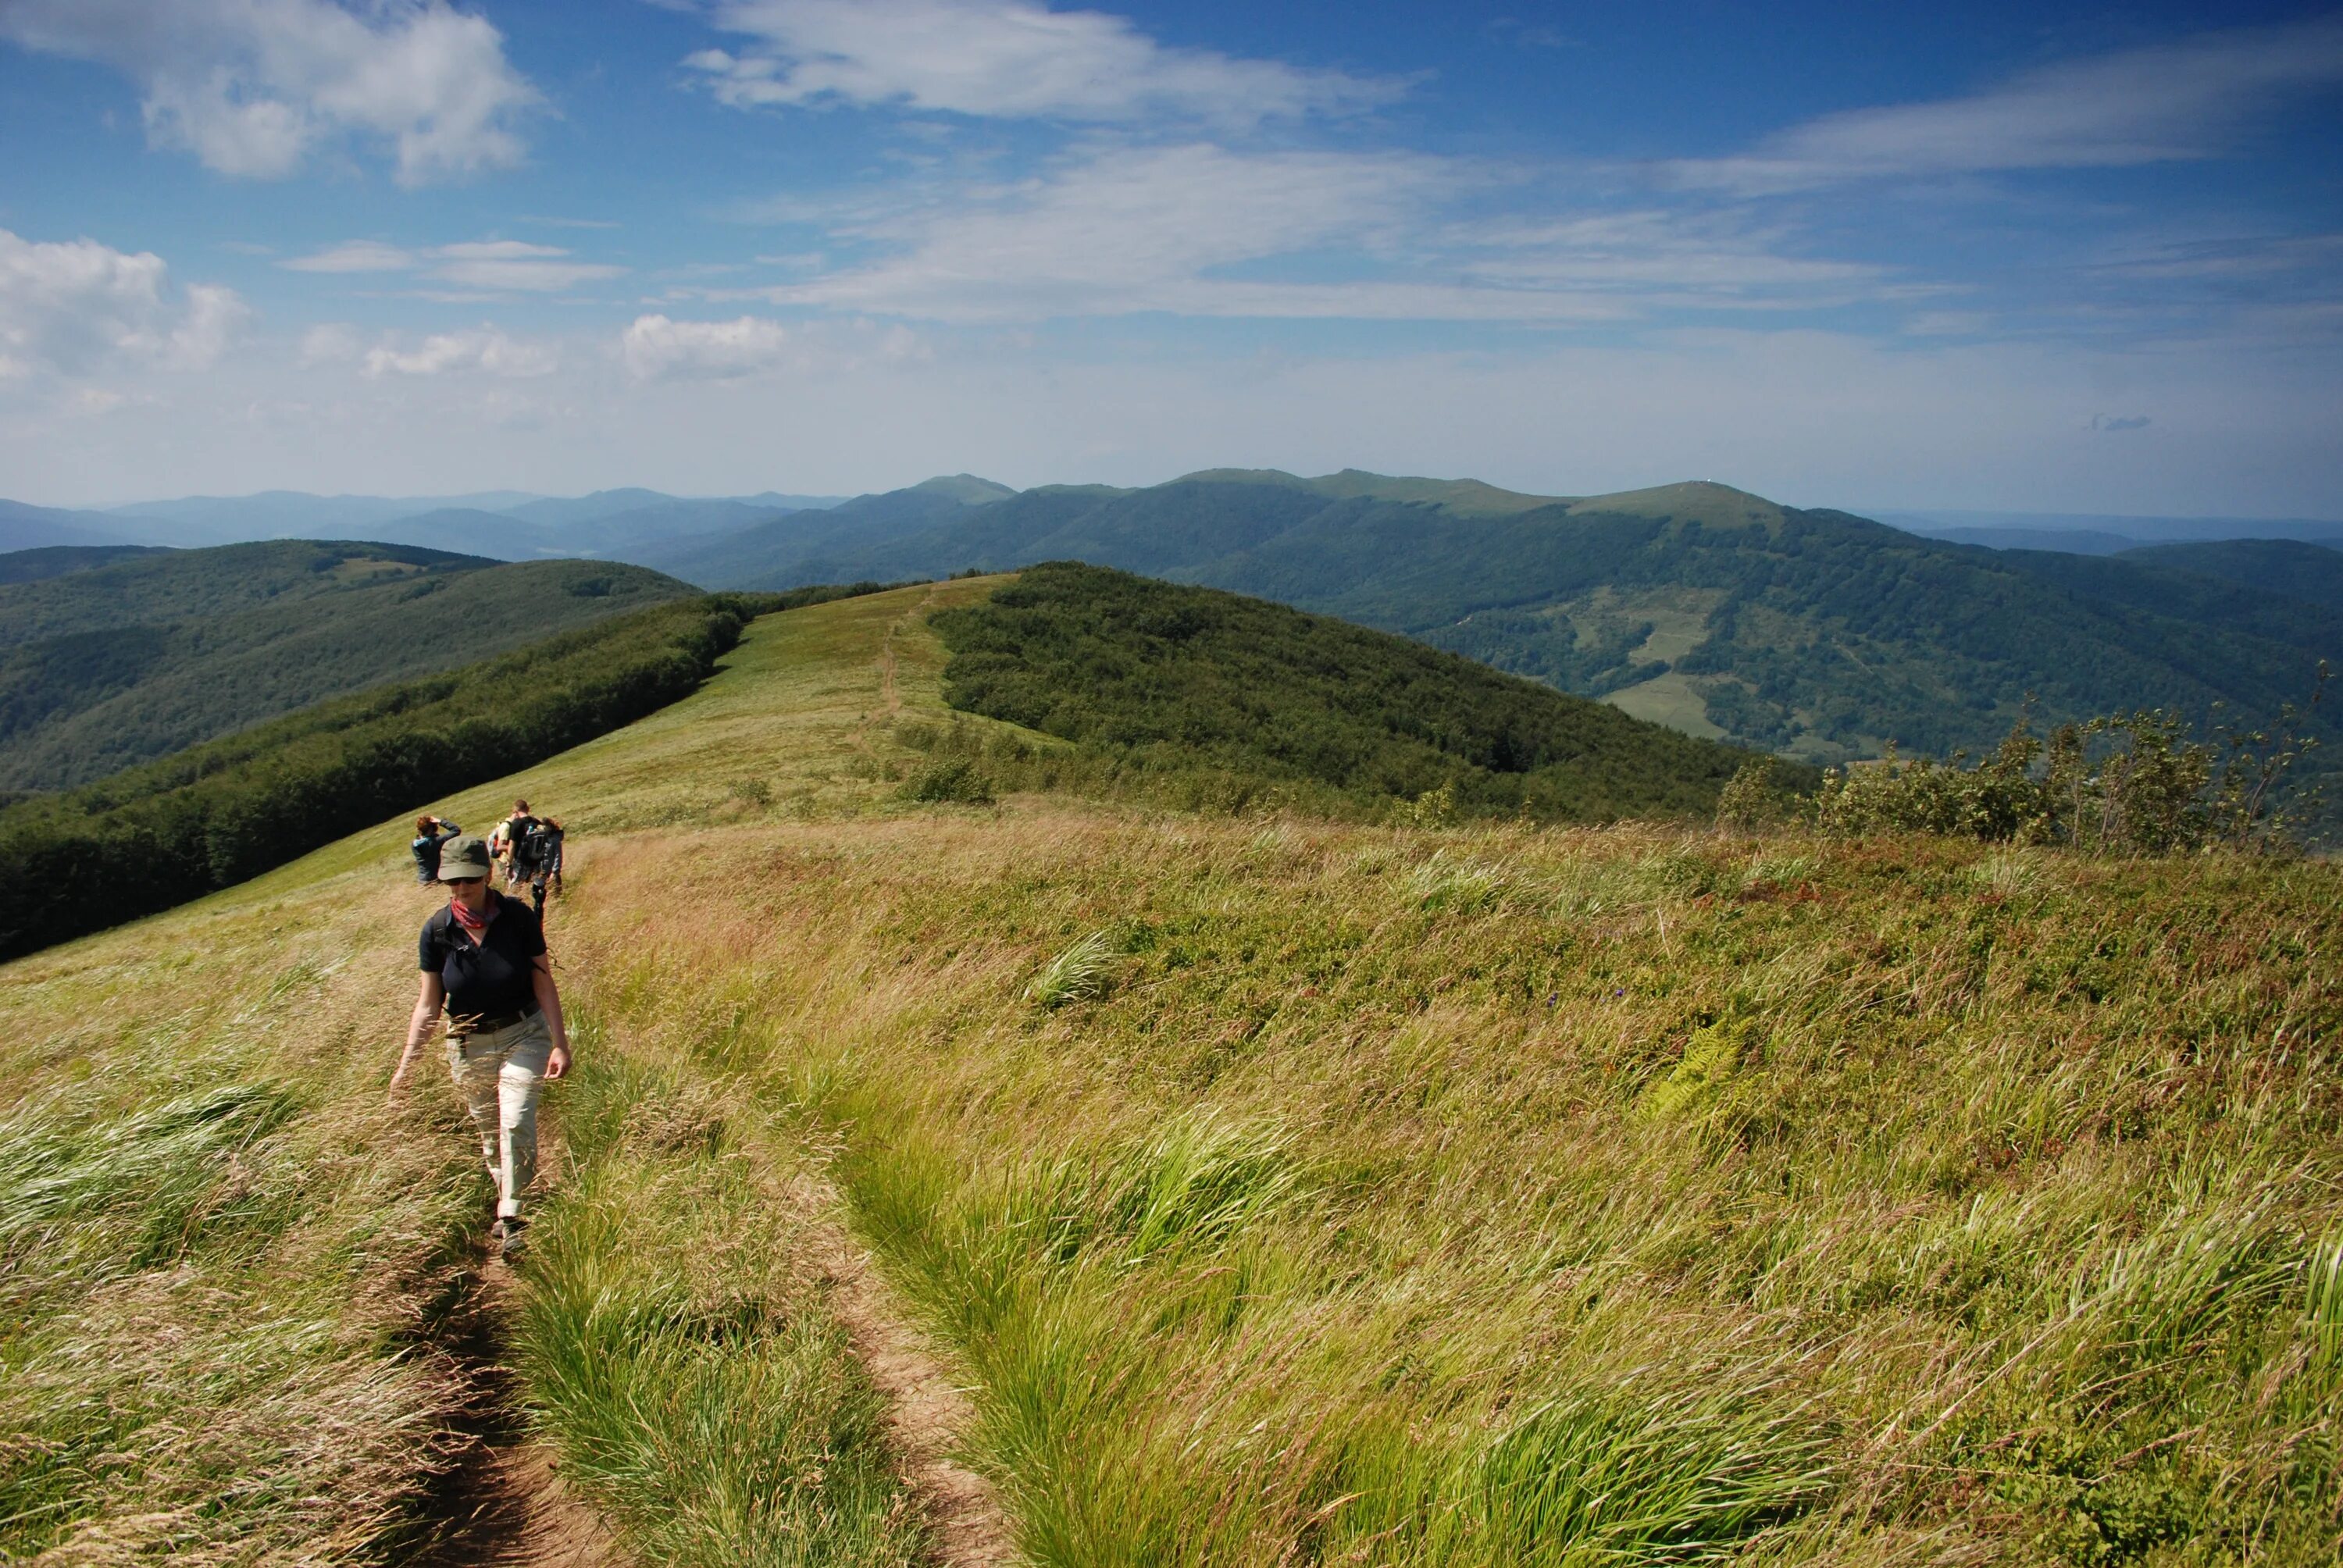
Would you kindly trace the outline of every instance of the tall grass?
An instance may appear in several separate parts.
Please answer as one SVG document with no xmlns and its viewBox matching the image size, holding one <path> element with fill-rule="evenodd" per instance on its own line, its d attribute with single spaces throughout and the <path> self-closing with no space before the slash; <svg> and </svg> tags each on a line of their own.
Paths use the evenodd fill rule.
<svg viewBox="0 0 2343 1568">
<path fill-rule="evenodd" d="M 616 1021 L 664 1017 L 655 976 L 707 951 L 726 954 L 721 1060 L 799 1119 L 909 1296 L 965 1362 L 980 1406 L 974 1455 L 1012 1503 L 1028 1553 L 1051 1563 L 1548 1563 L 1724 1559 L 2147 1561 L 2186 1539 L 2208 1561 L 2324 1563 L 2338 1547 L 2337 1399 L 2326 1344 L 2337 1198 L 2332 868 L 2250 861 L 2100 862 L 1934 840 L 1380 829 L 1105 815 L 1012 803 L 1003 817 L 764 829 L 725 856 L 644 851 L 612 874 L 696 911 L 689 921 L 596 920 L 597 986 Z"/>
<path fill-rule="evenodd" d="M 528 1286 L 518 1327 L 522 1372 L 541 1428 L 559 1450 L 566 1476 L 607 1510 L 645 1560 L 699 1568 L 778 1564 L 895 1568 L 924 1561 L 925 1526 L 893 1465 L 882 1406 L 821 1292 L 791 1249 L 791 1209 L 746 1160 L 740 1126 L 756 1112 L 725 1105 L 722 1089 L 627 1055 L 606 1060 L 596 1048 L 568 1091 L 569 1179 L 535 1230 L 544 1240 L 526 1266 Z"/>
</svg>

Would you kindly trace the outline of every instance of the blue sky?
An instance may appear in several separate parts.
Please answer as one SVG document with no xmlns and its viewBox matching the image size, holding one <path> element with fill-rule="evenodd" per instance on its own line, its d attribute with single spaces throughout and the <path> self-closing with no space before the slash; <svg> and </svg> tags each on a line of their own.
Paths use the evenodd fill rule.
<svg viewBox="0 0 2343 1568">
<path fill-rule="evenodd" d="M 0 0 L 0 495 L 73 505 L 275 487 L 407 493 L 644 484 L 682 492 L 861 491 L 965 468 L 1011 482 L 1152 482 L 1207 465 L 1424 471 L 1565 494 L 1712 477 L 1801 505 L 2343 517 L 2343 12 L 2295 6 L 1135 5 L 1095 9 L 994 0 Z"/>
</svg>

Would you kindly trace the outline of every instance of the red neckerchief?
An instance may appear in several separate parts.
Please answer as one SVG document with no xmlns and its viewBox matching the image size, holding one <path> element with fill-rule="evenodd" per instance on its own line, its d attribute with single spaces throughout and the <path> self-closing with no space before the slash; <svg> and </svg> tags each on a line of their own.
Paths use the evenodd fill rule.
<svg viewBox="0 0 2343 1568">
<path fill-rule="evenodd" d="M 498 897 L 491 890 L 485 912 L 475 914 L 458 899 L 452 896 L 448 906 L 453 919 L 477 943 L 498 913 Z"/>
</svg>

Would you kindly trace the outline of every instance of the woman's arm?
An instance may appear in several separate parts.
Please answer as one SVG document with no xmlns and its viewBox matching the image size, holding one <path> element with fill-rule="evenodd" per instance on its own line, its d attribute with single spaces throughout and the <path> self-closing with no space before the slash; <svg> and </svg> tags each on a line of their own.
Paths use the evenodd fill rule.
<svg viewBox="0 0 2343 1568">
<path fill-rule="evenodd" d="M 444 986 L 441 975 L 425 970 L 421 973 L 418 998 L 411 1016 L 406 1043 L 389 1085 L 393 1096 L 403 1087 L 416 1055 L 437 1020 L 445 997 Z"/>
<path fill-rule="evenodd" d="M 533 960 L 532 976 L 534 993 L 546 1021 L 552 1047 L 548 1056 L 546 1076 L 548 1080 L 561 1078 L 570 1066 L 571 1058 L 561 1006 L 548 955 L 538 953 Z"/>
</svg>

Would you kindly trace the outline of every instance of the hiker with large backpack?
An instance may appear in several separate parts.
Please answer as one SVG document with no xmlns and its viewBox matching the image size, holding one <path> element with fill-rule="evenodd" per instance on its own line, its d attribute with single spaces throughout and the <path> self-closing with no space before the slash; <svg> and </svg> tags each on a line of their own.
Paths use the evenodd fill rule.
<svg viewBox="0 0 2343 1568">
<path fill-rule="evenodd" d="M 548 817 L 538 819 L 524 840 L 528 866 L 528 883 L 534 910 L 542 922 L 549 882 L 556 894 L 561 890 L 563 843 L 565 831 L 558 819 Z"/>
<path fill-rule="evenodd" d="M 425 1040 L 446 1010 L 448 1068 L 482 1142 L 482 1155 L 498 1188 L 493 1236 L 506 1257 L 518 1256 L 522 1247 L 521 1198 L 535 1175 L 537 1108 L 544 1081 L 562 1078 L 572 1062 L 562 1010 L 539 921 L 526 904 L 488 887 L 492 864 L 485 843 L 477 837 L 461 837 L 444 846 L 438 876 L 450 889 L 449 903 L 425 920 L 418 942 L 419 993 L 389 1091 L 397 1097 Z"/>
<path fill-rule="evenodd" d="M 512 814 L 492 830 L 488 847 L 492 857 L 501 857 L 505 862 L 506 891 L 517 892 L 529 879 L 528 839 L 539 820 L 531 814 L 526 799 L 516 799 Z"/>
<path fill-rule="evenodd" d="M 427 814 L 418 818 L 416 836 L 409 846 L 415 862 L 418 885 L 436 886 L 443 848 L 446 843 L 462 834 L 462 828 L 453 822 Z"/>
</svg>

